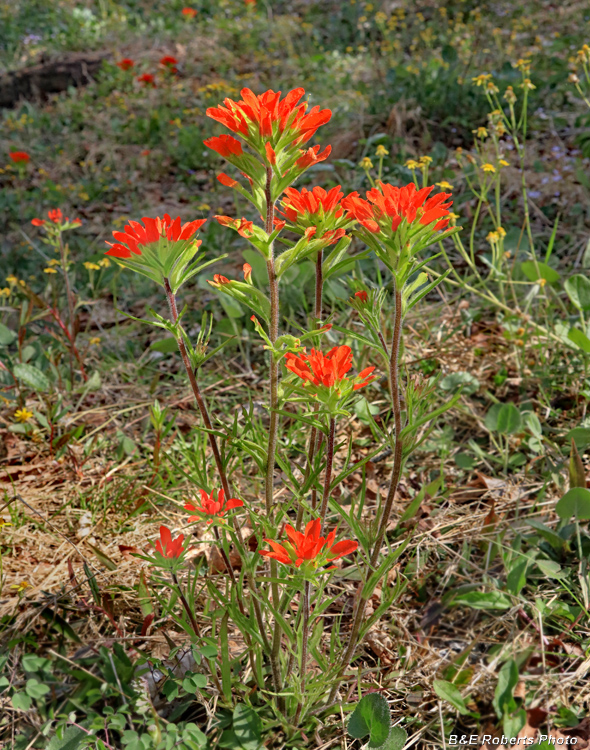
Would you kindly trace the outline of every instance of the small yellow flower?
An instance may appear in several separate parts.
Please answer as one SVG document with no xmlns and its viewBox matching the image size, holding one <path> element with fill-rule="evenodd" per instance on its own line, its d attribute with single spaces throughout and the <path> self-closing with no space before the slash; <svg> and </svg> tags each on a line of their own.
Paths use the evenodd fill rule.
<svg viewBox="0 0 590 750">
<path fill-rule="evenodd" d="M 500 238 L 504 239 L 506 236 L 506 232 L 504 228 L 500 226 L 498 227 L 497 227 L 496 231 L 500 237 Z"/>
<path fill-rule="evenodd" d="M 79 196 L 81 200 L 88 201 L 90 198 L 87 192 L 82 191 L 82 192 L 79 193 Z"/>
<path fill-rule="evenodd" d="M 100 266 L 96 263 L 92 262 L 84 262 L 84 267 L 88 270 L 100 270 Z"/>
<path fill-rule="evenodd" d="M 405 166 L 412 171 L 417 169 L 421 166 L 420 165 L 417 161 L 413 159 L 410 159 L 406 161 Z"/>
<path fill-rule="evenodd" d="M 197 210 L 203 211 L 207 211 L 211 210 L 211 206 L 210 205 L 206 203 L 202 203 L 197 206 Z"/>
<path fill-rule="evenodd" d="M 519 347 L 523 347 L 524 345 L 524 341 L 521 339 L 517 339 L 515 342 L 515 344 Z"/>
<path fill-rule="evenodd" d="M 26 589 L 30 587 L 30 584 L 26 581 L 22 581 L 21 583 L 17 584 L 13 584 L 9 587 L 17 592 L 15 593 L 21 593 L 25 591 Z"/>
<path fill-rule="evenodd" d="M 8 297 L 11 295 L 11 291 L 10 288 L 6 287 L 7 288 L 0 289 L 0 296 L 3 296 Z"/>
<path fill-rule="evenodd" d="M 509 162 L 504 159 L 500 159 L 499 162 L 500 167 L 505 167 L 510 166 Z"/>
<path fill-rule="evenodd" d="M 60 260 L 55 258 L 48 260 L 48 265 L 51 266 L 55 266 L 60 264 Z"/>
<path fill-rule="evenodd" d="M 6 526 L 11 526 L 13 525 L 9 522 L 7 522 L 2 519 L 0 519 L 0 529 L 1 529 Z"/>
<path fill-rule="evenodd" d="M 537 87 L 533 84 L 529 78 L 525 78 L 520 86 L 520 87 L 524 89 L 533 90 Z"/>
<path fill-rule="evenodd" d="M 486 84 L 486 92 L 492 94 L 496 94 L 499 92 L 499 88 L 492 82 L 494 81 L 488 81 Z"/>
<path fill-rule="evenodd" d="M 379 157 L 383 157 L 388 155 L 389 151 L 382 145 L 378 145 L 376 151 L 376 156 Z"/>
<path fill-rule="evenodd" d="M 488 130 L 484 127 L 478 127 L 477 129 L 472 131 L 477 137 L 483 139 L 487 138 L 488 134 Z"/>
<path fill-rule="evenodd" d="M 367 171 L 373 168 L 373 165 L 369 157 L 365 157 L 361 160 L 360 164 L 361 168 Z"/>
<path fill-rule="evenodd" d="M 47 267 L 43 269 L 45 274 L 56 274 L 57 272 L 57 270 L 55 268 L 51 267 Z"/>
<path fill-rule="evenodd" d="M 443 180 L 441 181 L 436 183 L 436 185 L 442 189 L 451 190 L 453 189 L 453 185 L 448 182 L 449 181 Z"/>
<path fill-rule="evenodd" d="M 494 244 L 498 242 L 500 238 L 498 232 L 494 231 L 488 233 L 486 239 L 490 244 Z"/>
<path fill-rule="evenodd" d="M 516 332 L 516 334 L 519 338 L 523 336 L 525 332 L 525 330 L 523 327 L 519 327 Z"/>
<path fill-rule="evenodd" d="M 99 345 L 101 342 L 101 338 L 99 337 L 92 337 L 89 341 L 90 345 Z"/>
<path fill-rule="evenodd" d="M 98 263 L 99 266 L 102 267 L 106 268 L 110 267 L 110 262 L 108 258 L 102 258 Z"/>
<path fill-rule="evenodd" d="M 23 409 L 19 409 L 15 412 L 14 416 L 17 422 L 24 423 L 28 422 L 33 416 L 33 413 L 25 407 L 21 408 Z"/>
<path fill-rule="evenodd" d="M 10 276 L 6 277 L 6 282 L 10 284 L 11 285 L 17 284 L 18 283 L 18 279 L 13 275 L 8 275 Z"/>
<path fill-rule="evenodd" d="M 547 281 L 545 278 L 539 278 L 537 282 L 540 287 L 542 288 L 546 285 Z"/>
<path fill-rule="evenodd" d="M 420 156 L 419 159 L 420 166 L 423 167 L 428 166 L 434 160 L 429 156 Z"/>
<path fill-rule="evenodd" d="M 495 173 L 496 169 L 495 166 L 489 163 L 484 163 L 481 168 L 484 172 L 489 173 Z"/>
<path fill-rule="evenodd" d="M 528 73 L 530 71 L 531 61 L 526 59 L 520 58 L 517 62 L 513 64 L 513 68 L 514 67 L 520 70 L 524 73 Z"/>
<path fill-rule="evenodd" d="M 504 257 L 507 261 L 512 255 L 511 251 L 505 251 L 504 253 Z"/>
<path fill-rule="evenodd" d="M 488 81 L 488 80 L 492 78 L 492 74 L 481 74 L 477 76 L 472 78 L 472 82 L 475 83 L 476 86 L 480 87 L 485 86 Z"/>
</svg>

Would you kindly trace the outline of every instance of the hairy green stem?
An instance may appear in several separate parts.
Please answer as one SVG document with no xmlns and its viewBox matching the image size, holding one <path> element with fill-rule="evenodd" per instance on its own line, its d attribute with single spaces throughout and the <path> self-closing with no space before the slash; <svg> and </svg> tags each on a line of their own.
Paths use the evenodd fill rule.
<svg viewBox="0 0 590 750">
<path fill-rule="evenodd" d="M 310 591 L 311 585 L 309 581 L 305 581 L 302 599 L 302 607 L 303 611 L 302 620 L 302 640 L 301 653 L 300 676 L 300 688 L 302 696 L 304 695 L 306 682 L 306 671 L 308 655 L 308 632 L 310 609 Z M 303 700 L 298 704 L 293 722 L 296 726 L 300 717 L 303 704 Z"/>
<path fill-rule="evenodd" d="M 335 419 L 331 416 L 329 426 L 329 432 L 327 445 L 326 464 L 322 501 L 320 508 L 320 517 L 322 526 L 323 528 L 328 505 L 330 493 L 330 487 L 332 479 L 332 475 L 334 452 L 335 424 Z"/>
</svg>

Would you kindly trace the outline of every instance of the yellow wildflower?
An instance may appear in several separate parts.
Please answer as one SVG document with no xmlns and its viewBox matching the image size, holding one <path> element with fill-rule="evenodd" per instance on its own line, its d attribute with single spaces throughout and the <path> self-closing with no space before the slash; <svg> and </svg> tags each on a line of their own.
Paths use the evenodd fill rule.
<svg viewBox="0 0 590 750">
<path fill-rule="evenodd" d="M 100 270 L 100 266 L 96 263 L 92 262 L 84 262 L 84 267 L 88 270 Z"/>
<path fill-rule="evenodd" d="M 524 73 L 528 73 L 530 71 L 531 61 L 526 59 L 520 58 L 517 62 L 513 64 L 513 68 L 514 67 L 520 70 Z"/>
<path fill-rule="evenodd" d="M 89 341 L 90 345 L 97 345 L 101 343 L 101 338 L 99 337 L 92 337 Z"/>
<path fill-rule="evenodd" d="M 495 173 L 496 169 L 495 166 L 489 163 L 484 163 L 481 168 L 484 172 L 489 173 Z"/>
<path fill-rule="evenodd" d="M 525 78 L 520 86 L 520 87 L 524 89 L 533 90 L 537 87 L 533 84 L 529 78 Z"/>
<path fill-rule="evenodd" d="M 436 185 L 442 189 L 451 190 L 453 189 L 453 185 L 448 182 L 449 181 L 443 180 L 441 181 L 436 183 Z"/>
<path fill-rule="evenodd" d="M 494 81 L 488 81 L 486 85 L 486 92 L 492 94 L 496 94 L 499 92 L 499 88 L 492 82 Z"/>
<path fill-rule="evenodd" d="M 6 287 L 7 288 L 0 289 L 0 296 L 3 296 L 8 297 L 11 295 L 11 291 L 10 288 Z"/>
<path fill-rule="evenodd" d="M 17 584 L 13 584 L 9 587 L 17 592 L 15 593 L 21 593 L 25 591 L 26 589 L 30 587 L 30 584 L 26 581 L 22 581 L 21 583 Z"/>
<path fill-rule="evenodd" d="M 487 137 L 488 135 L 488 130 L 484 127 L 478 127 L 477 129 L 472 131 L 479 138 L 483 139 Z"/>
<path fill-rule="evenodd" d="M 504 239 L 506 236 L 506 232 L 504 228 L 500 226 L 498 227 L 497 227 L 496 231 L 500 237 L 500 238 Z"/>
<path fill-rule="evenodd" d="M 33 413 L 25 407 L 21 408 L 23 409 L 19 409 L 15 412 L 14 416 L 17 422 L 24 423 L 29 421 L 33 417 Z"/>
<path fill-rule="evenodd" d="M 511 251 L 505 251 L 504 253 L 504 257 L 507 261 L 511 256 L 512 255 Z"/>
<path fill-rule="evenodd" d="M 539 278 L 537 282 L 540 287 L 543 288 L 546 284 L 547 282 L 545 278 Z"/>
<path fill-rule="evenodd" d="M 410 159 L 406 161 L 405 166 L 412 171 L 417 169 L 421 166 L 420 165 L 417 161 L 413 159 Z"/>
<path fill-rule="evenodd" d="M 487 84 L 488 80 L 492 78 L 492 74 L 481 74 L 477 76 L 472 78 L 472 82 L 479 87 L 485 86 Z"/>
<path fill-rule="evenodd" d="M 429 165 L 434 160 L 429 156 L 423 156 L 419 157 L 419 163 L 421 167 L 424 167 Z"/>
<path fill-rule="evenodd" d="M 509 162 L 504 159 L 500 159 L 499 162 L 500 167 L 505 167 L 510 166 Z"/>
<path fill-rule="evenodd" d="M 45 274 L 56 274 L 57 272 L 57 270 L 55 268 L 51 267 L 47 267 L 43 269 Z"/>
<path fill-rule="evenodd" d="M 0 529 L 1 529 L 6 526 L 11 526 L 13 525 L 9 522 L 7 522 L 2 519 L 0 519 Z"/>
<path fill-rule="evenodd" d="M 98 263 L 99 266 L 102 267 L 106 268 L 110 267 L 110 262 L 108 258 L 102 258 Z"/>
<path fill-rule="evenodd" d="M 389 154 L 389 151 L 382 145 L 378 145 L 376 151 L 377 158 L 378 157 L 383 157 Z"/>
<path fill-rule="evenodd" d="M 365 170 L 368 170 L 374 167 L 369 157 L 365 157 L 361 160 L 360 164 L 361 168 Z"/>
<path fill-rule="evenodd" d="M 497 243 L 498 242 L 500 238 L 498 232 L 494 231 L 491 232 L 487 234 L 486 240 L 491 244 Z"/>
<path fill-rule="evenodd" d="M 10 284 L 11 285 L 17 284 L 18 283 L 18 279 L 13 275 L 10 275 L 6 277 L 6 282 Z"/>
</svg>

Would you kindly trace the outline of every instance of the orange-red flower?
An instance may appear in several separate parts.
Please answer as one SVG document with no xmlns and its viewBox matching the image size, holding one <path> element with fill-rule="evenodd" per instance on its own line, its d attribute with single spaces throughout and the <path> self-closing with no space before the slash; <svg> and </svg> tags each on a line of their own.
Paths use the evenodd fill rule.
<svg viewBox="0 0 590 750">
<path fill-rule="evenodd" d="M 252 273 L 252 268 L 250 264 L 249 263 L 245 263 L 244 262 L 243 267 L 244 278 L 246 282 L 250 282 L 251 277 Z"/>
<path fill-rule="evenodd" d="M 208 495 L 206 490 L 199 490 L 201 497 L 201 504 L 199 505 L 187 502 L 183 507 L 188 511 L 194 512 L 200 515 L 193 515 L 188 518 L 189 522 L 202 520 L 205 515 L 211 517 L 207 523 L 212 523 L 215 516 L 222 517 L 228 511 L 235 508 L 242 507 L 244 504 L 242 500 L 235 498 L 225 500 L 225 493 L 223 489 L 220 489 L 217 494 L 217 500 L 214 500 L 214 490 Z"/>
<path fill-rule="evenodd" d="M 287 524 L 285 528 L 288 541 L 284 541 L 282 545 L 270 539 L 264 539 L 271 546 L 271 550 L 259 550 L 259 554 L 276 560 L 286 565 L 293 565 L 298 568 L 304 567 L 310 572 L 334 560 L 354 552 L 358 546 L 357 542 L 350 540 L 343 540 L 335 543 L 336 531 L 334 530 L 325 537 L 321 536 L 321 519 L 315 519 L 306 524 L 305 533 L 296 531 L 291 525 Z"/>
<path fill-rule="evenodd" d="M 173 559 L 179 558 L 183 552 L 184 535 L 181 534 L 173 540 L 170 529 L 165 526 L 160 526 L 160 539 L 155 542 L 155 548 L 160 554 L 166 558 Z"/>
<path fill-rule="evenodd" d="M 299 354 L 289 353 L 285 354 L 286 367 L 302 379 L 316 386 L 334 387 L 340 388 L 350 382 L 346 375 L 352 367 L 352 349 L 347 346 L 338 346 L 329 351 L 326 355 L 314 348 L 309 355 L 305 353 Z M 376 376 L 369 377 L 376 367 L 364 368 L 356 377 L 352 390 L 358 390 L 374 380 Z"/>
<path fill-rule="evenodd" d="M 283 200 L 284 213 L 290 222 L 296 224 L 312 219 L 323 218 L 326 214 L 330 214 L 337 218 L 341 217 L 344 212 L 340 202 L 344 194 L 341 189 L 339 185 L 328 191 L 318 185 L 310 190 L 304 188 L 300 191 L 289 186 L 284 192 L 285 196 Z"/>
<path fill-rule="evenodd" d="M 221 172 L 217 177 L 217 180 L 224 186 L 232 188 L 239 184 L 238 182 L 225 173 Z"/>
<path fill-rule="evenodd" d="M 248 220 L 243 217 L 239 219 L 235 219 L 224 215 L 217 215 L 214 217 L 221 226 L 229 226 L 237 231 L 240 236 L 247 238 L 251 236 L 253 232 L 253 222 Z"/>
<path fill-rule="evenodd" d="M 218 137 L 212 137 L 204 141 L 204 145 L 215 151 L 223 157 L 228 158 L 232 156 L 239 157 L 244 153 L 240 141 L 229 135 L 224 134 Z"/>
<path fill-rule="evenodd" d="M 52 223 L 57 224 L 63 224 L 61 223 L 70 224 L 68 223 L 77 224 L 82 224 L 81 219 L 77 218 L 70 221 L 69 217 L 64 217 L 62 210 L 58 208 L 56 209 L 52 209 L 48 211 L 48 218 Z M 35 218 L 31 222 L 33 226 L 37 226 L 38 227 L 43 226 L 46 222 L 46 220 Z"/>
<path fill-rule="evenodd" d="M 305 92 L 303 88 L 298 88 L 291 91 L 281 100 L 281 93 L 270 90 L 257 96 L 248 87 L 241 90 L 242 99 L 238 103 L 226 97 L 223 105 L 207 109 L 206 114 L 232 131 L 247 137 L 261 138 L 265 140 L 273 139 L 273 145 L 286 134 L 288 136 L 283 146 L 290 142 L 303 143 L 312 137 L 320 126 L 328 122 L 331 116 L 331 110 L 320 110 L 318 105 L 307 112 L 307 103 L 299 103 Z"/>
<path fill-rule="evenodd" d="M 197 14 L 197 10 L 191 7 L 184 7 L 181 12 L 184 16 L 190 18 L 194 18 Z"/>
<path fill-rule="evenodd" d="M 178 73 L 177 67 L 178 61 L 175 57 L 170 55 L 166 55 L 161 58 L 159 62 L 164 67 L 168 70 L 173 73 Z"/>
<path fill-rule="evenodd" d="M 131 258 L 133 254 L 138 255 L 142 254 L 141 248 L 152 243 L 157 243 L 164 237 L 173 242 L 190 240 L 207 220 L 197 220 L 181 224 L 180 216 L 173 220 L 168 214 L 164 214 L 163 220 L 159 217 L 153 218 L 146 217 L 142 218 L 143 224 L 136 221 L 130 221 L 123 232 L 117 231 L 113 232 L 113 237 L 117 240 L 116 244 L 107 242 L 110 248 L 105 254 L 124 259 Z"/>
<path fill-rule="evenodd" d="M 329 144 L 320 154 L 320 145 L 318 144 L 315 146 L 310 148 L 303 152 L 301 157 L 299 157 L 295 163 L 298 168 L 302 170 L 327 159 L 331 152 L 331 147 Z"/>
<path fill-rule="evenodd" d="M 146 73 L 138 76 L 137 80 L 147 86 L 155 87 L 156 85 L 155 80 L 155 76 L 152 74 Z"/>
<path fill-rule="evenodd" d="M 15 163 L 28 163 L 31 157 L 27 152 L 23 151 L 12 151 L 9 155 L 10 159 Z"/>
<path fill-rule="evenodd" d="M 135 63 L 133 59 L 129 58 L 124 58 L 116 64 L 120 69 L 126 71 L 132 69 L 135 65 Z"/>
<path fill-rule="evenodd" d="M 366 291 L 362 290 L 356 292 L 355 295 L 362 303 L 366 303 L 368 299 L 368 295 Z"/>
<path fill-rule="evenodd" d="M 379 183 L 377 187 L 368 191 L 366 195 L 368 200 L 362 199 L 356 191 L 342 200 L 342 205 L 347 211 L 349 217 L 355 219 L 372 234 L 383 230 L 395 233 L 404 219 L 409 224 L 416 222 L 423 226 L 434 224 L 433 231 L 445 229 L 449 220 L 449 209 L 452 204 L 450 193 L 442 193 L 428 198 L 434 187 L 425 187 L 419 190 L 411 183 L 401 188 L 385 183 Z"/>
</svg>

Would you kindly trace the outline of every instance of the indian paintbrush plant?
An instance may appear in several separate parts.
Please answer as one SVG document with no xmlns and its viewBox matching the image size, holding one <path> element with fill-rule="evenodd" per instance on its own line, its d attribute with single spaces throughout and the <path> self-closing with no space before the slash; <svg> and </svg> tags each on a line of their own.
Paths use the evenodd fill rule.
<svg viewBox="0 0 590 750">
<path fill-rule="evenodd" d="M 312 166 L 328 158 L 331 148 L 308 144 L 332 112 L 303 102 L 304 89 L 258 95 L 244 88 L 240 102 L 229 99 L 206 113 L 230 131 L 204 142 L 236 169 L 235 178 L 222 171 L 218 181 L 240 193 L 261 217 L 260 224 L 247 217 L 216 216 L 221 225 L 236 232 L 263 258 L 267 278 L 256 278 L 250 263 L 243 266 L 243 281 L 213 274 L 212 287 L 249 308 L 268 360 L 264 444 L 249 434 L 253 419 L 246 414 L 245 427 L 224 424 L 210 410 L 200 386 L 200 369 L 223 347 L 207 352 L 210 326 L 204 319 L 197 341 L 192 344 L 178 309 L 177 295 L 181 287 L 214 261 L 205 261 L 196 235 L 204 222 L 158 217 L 132 221 L 115 238 L 107 254 L 123 266 L 147 276 L 162 287 L 170 308 L 168 319 L 151 310 L 153 324 L 174 335 L 208 440 L 212 464 L 202 469 L 210 485 L 197 488 L 201 500 L 186 500 L 187 523 L 208 523 L 223 563 L 222 582 L 201 581 L 185 559 L 189 539 L 162 526 L 150 562 L 155 573 L 154 584 L 171 595 L 165 608 L 197 646 L 220 646 L 221 663 L 209 659 L 210 677 L 227 703 L 255 688 L 273 706 L 278 720 L 291 731 L 336 703 L 347 671 L 367 631 L 402 591 L 401 575 L 393 588 L 384 583 L 393 564 L 410 545 L 411 535 L 391 546 L 386 534 L 407 456 L 427 437 L 430 423 L 453 404 L 436 402 L 435 381 L 403 383 L 401 368 L 403 317 L 444 278 L 430 280 L 424 268 L 433 257 L 424 251 L 459 231 L 450 225 L 450 193 L 433 194 L 434 187 L 395 186 L 378 181 L 362 198 L 357 192 L 345 196 L 339 187 L 296 190 L 292 184 Z M 355 463 L 349 455 L 338 471 L 335 460 L 354 400 L 371 393 L 380 374 L 387 375 L 391 420 L 370 421 L 377 446 Z M 349 332 L 331 325 L 324 312 L 323 290 L 326 280 L 354 266 L 355 260 L 373 256 L 390 278 L 378 289 L 364 282 L 348 302 L 358 315 L 358 327 Z M 344 478 L 364 467 L 385 445 L 393 459 L 387 495 L 372 508 L 353 496 L 350 507 L 341 505 L 334 493 Z M 289 268 L 308 259 L 315 265 L 315 289 L 308 326 L 298 328 L 281 318 L 281 287 Z M 256 465 L 264 491 L 261 501 L 245 502 L 232 473 L 236 453 L 243 453 Z M 332 614 L 340 592 L 333 581 L 339 565 L 356 565 L 358 586 L 351 615 Z M 310 431 L 299 462 L 286 454 L 280 439 L 284 418 L 300 420 Z M 347 335 L 374 354 L 375 361 L 363 367 L 343 339 Z M 228 629 L 242 634 L 243 658 L 231 660 L 226 646 Z M 367 603 L 379 585 L 383 587 L 382 604 L 368 617 Z M 393 294 L 394 318 L 388 321 L 382 310 L 387 294 Z M 195 602 L 205 589 L 213 603 L 200 611 Z M 288 492 L 278 496 L 278 472 Z M 240 683 L 231 683 L 232 668 Z"/>
</svg>

